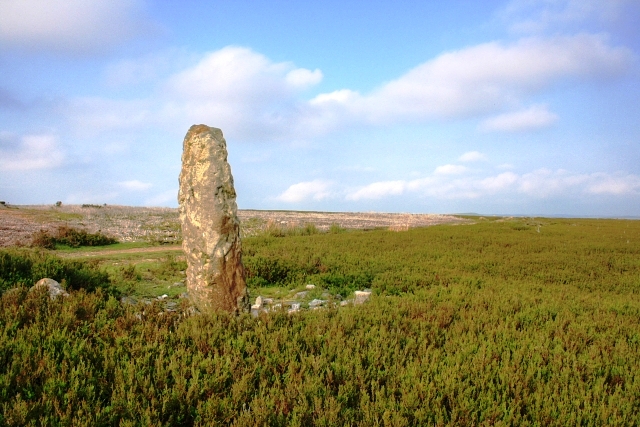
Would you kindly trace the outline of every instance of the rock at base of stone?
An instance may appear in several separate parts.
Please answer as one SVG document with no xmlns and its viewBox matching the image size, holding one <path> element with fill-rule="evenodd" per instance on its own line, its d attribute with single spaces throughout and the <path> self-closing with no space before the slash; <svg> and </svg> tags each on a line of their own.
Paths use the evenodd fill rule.
<svg viewBox="0 0 640 427">
<path fill-rule="evenodd" d="M 55 300 L 59 297 L 68 297 L 69 295 L 60 284 L 56 281 L 52 279 L 48 278 L 43 278 L 36 283 L 30 290 L 31 291 L 42 288 L 45 288 L 49 294 L 51 300 Z"/>
<path fill-rule="evenodd" d="M 227 161 L 226 143 L 221 130 L 203 125 L 195 125 L 190 128 L 185 137 L 183 145 L 182 164 L 179 180 L 179 193 L 178 197 L 183 238 L 183 249 L 187 257 L 186 286 L 190 297 L 198 309 L 202 312 L 221 310 L 233 312 L 248 312 L 250 308 L 249 299 L 241 257 L 240 227 L 237 215 L 236 195 L 230 167 Z"/>
</svg>

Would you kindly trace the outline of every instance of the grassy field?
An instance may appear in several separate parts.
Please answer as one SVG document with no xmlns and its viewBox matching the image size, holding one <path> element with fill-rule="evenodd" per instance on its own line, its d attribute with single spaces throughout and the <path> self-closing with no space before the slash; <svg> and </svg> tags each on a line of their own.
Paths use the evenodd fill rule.
<svg viewBox="0 0 640 427">
<path fill-rule="evenodd" d="M 37 274 L 53 271 L 75 288 L 67 299 L 52 301 L 42 292 L 29 292 L 23 287 L 5 291 L 0 302 L 0 425 L 482 425 L 640 425 L 640 220 L 472 218 L 473 224 L 436 226 L 399 232 L 385 230 L 263 234 L 242 240 L 251 294 L 287 299 L 312 282 L 317 287 L 307 298 L 325 293 L 346 298 L 356 289 L 372 288 L 374 296 L 366 305 L 303 311 L 292 315 L 279 311 L 258 316 L 189 315 L 182 282 L 185 264 L 178 249 L 135 244 L 65 250 L 38 254 L 28 251 L 6 250 L 0 260 L 5 290 L 14 282 L 28 284 Z M 10 263 L 29 255 L 32 269 L 6 279 Z M 177 302 L 177 309 L 168 312 L 155 297 L 166 294 Z M 142 299 L 138 305 L 120 304 L 123 294 Z M 85 268 L 74 276 L 72 268 Z"/>
</svg>

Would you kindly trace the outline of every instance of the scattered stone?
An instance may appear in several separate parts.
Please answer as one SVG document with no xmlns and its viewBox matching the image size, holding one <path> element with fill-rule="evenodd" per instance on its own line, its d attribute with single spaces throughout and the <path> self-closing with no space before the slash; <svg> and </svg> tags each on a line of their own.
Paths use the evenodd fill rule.
<svg viewBox="0 0 640 427">
<path fill-rule="evenodd" d="M 316 286 L 313 284 L 308 284 L 304 287 L 309 290 L 315 289 Z"/>
<path fill-rule="evenodd" d="M 64 297 L 68 297 L 69 295 L 61 285 L 56 281 L 52 279 L 48 278 L 43 278 L 38 281 L 30 290 L 31 291 L 38 289 L 43 288 L 47 289 L 48 293 L 49 293 L 50 299 L 54 300 L 61 296 Z"/>
<path fill-rule="evenodd" d="M 269 305 L 273 304 L 273 299 L 271 298 L 263 298 L 263 304 L 265 305 Z"/>
<path fill-rule="evenodd" d="M 255 301 L 254 305 L 251 306 L 251 309 L 254 310 L 258 310 L 262 309 L 263 305 L 263 300 L 261 296 L 258 296 Z"/>
<path fill-rule="evenodd" d="M 309 308 L 313 308 L 321 306 L 327 302 L 328 301 L 317 299 L 315 299 L 308 303 L 309 307 Z"/>
<path fill-rule="evenodd" d="M 237 215 L 236 194 L 227 155 L 226 143 L 221 130 L 203 125 L 194 125 L 188 130 L 183 143 L 182 166 L 179 179 L 179 208 L 183 237 L 183 249 L 186 255 L 188 267 L 186 285 L 190 296 L 197 307 L 202 311 L 224 310 L 234 312 L 247 311 L 250 306 L 244 271 L 241 258 L 240 225 Z"/>
<path fill-rule="evenodd" d="M 306 298 L 306 297 L 308 293 L 307 291 L 303 291 L 295 294 L 294 297 L 296 299 L 302 299 Z"/>
<path fill-rule="evenodd" d="M 331 294 L 327 292 L 323 292 L 321 295 L 322 298 L 329 299 L 331 296 Z"/>
<path fill-rule="evenodd" d="M 167 294 L 163 294 L 163 295 L 157 297 L 157 300 L 163 300 L 167 298 L 168 296 Z"/>
<path fill-rule="evenodd" d="M 369 299 L 371 295 L 371 291 L 370 290 L 366 290 L 364 291 L 355 291 L 354 294 L 355 298 L 354 301 L 354 305 L 359 305 L 364 303 L 369 300 Z"/>
<path fill-rule="evenodd" d="M 340 301 L 340 306 L 346 306 L 350 304 L 352 302 L 349 300 L 342 300 L 344 301 Z"/>
<path fill-rule="evenodd" d="M 139 302 L 134 298 L 129 296 L 124 296 L 120 299 L 121 303 L 121 304 L 128 305 L 135 305 Z"/>
<path fill-rule="evenodd" d="M 293 313 L 300 311 L 300 303 L 292 303 L 290 308 L 289 308 L 287 312 L 290 314 Z"/>
<path fill-rule="evenodd" d="M 169 286 L 170 287 L 181 287 L 186 285 L 182 282 L 176 282 Z"/>
</svg>

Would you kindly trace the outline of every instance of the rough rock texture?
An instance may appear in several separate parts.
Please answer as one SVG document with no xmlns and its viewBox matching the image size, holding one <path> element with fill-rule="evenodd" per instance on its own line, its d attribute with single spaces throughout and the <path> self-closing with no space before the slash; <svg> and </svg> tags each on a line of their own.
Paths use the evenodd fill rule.
<svg viewBox="0 0 640 427">
<path fill-rule="evenodd" d="M 188 263 L 186 284 L 189 295 L 200 311 L 205 312 L 220 310 L 235 312 L 248 311 L 250 307 L 241 255 L 240 230 L 237 215 L 236 195 L 230 167 L 227 161 L 226 143 L 221 130 L 203 125 L 195 125 L 190 128 L 185 137 L 183 145 L 182 166 L 179 181 L 179 209 L 183 238 L 183 247 Z"/>
<path fill-rule="evenodd" d="M 65 297 L 69 296 L 69 295 L 60 284 L 56 281 L 52 279 L 48 278 L 43 278 L 36 283 L 30 290 L 35 290 L 41 288 L 46 288 L 48 292 L 51 299 L 54 300 L 60 296 Z"/>
<path fill-rule="evenodd" d="M 371 291 L 355 291 L 354 294 L 355 297 L 354 304 L 357 305 L 363 304 L 369 300 L 371 295 Z"/>
</svg>

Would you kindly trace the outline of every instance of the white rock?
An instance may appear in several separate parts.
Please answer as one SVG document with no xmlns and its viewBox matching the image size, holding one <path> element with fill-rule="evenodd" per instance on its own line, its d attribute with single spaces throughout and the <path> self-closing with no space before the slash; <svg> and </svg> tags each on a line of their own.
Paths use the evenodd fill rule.
<svg viewBox="0 0 640 427">
<path fill-rule="evenodd" d="M 315 289 L 316 286 L 313 284 L 308 284 L 304 287 L 309 290 Z"/>
<path fill-rule="evenodd" d="M 262 308 L 263 304 L 263 298 L 260 296 L 258 296 L 255 301 L 254 305 L 251 307 L 257 306 L 258 308 Z"/>
<path fill-rule="evenodd" d="M 371 291 L 355 291 L 354 294 L 355 298 L 354 299 L 354 305 L 357 305 L 362 304 L 369 300 L 371 295 Z"/>
<path fill-rule="evenodd" d="M 326 303 L 326 301 L 325 300 L 315 299 L 308 303 L 310 308 L 315 308 L 320 306 Z"/>
<path fill-rule="evenodd" d="M 43 278 L 36 283 L 30 290 L 32 291 L 36 289 L 42 288 L 46 288 L 48 292 L 51 299 L 54 300 L 60 296 L 68 297 L 69 295 L 60 284 L 56 281 L 52 279 L 48 278 Z"/>
</svg>

